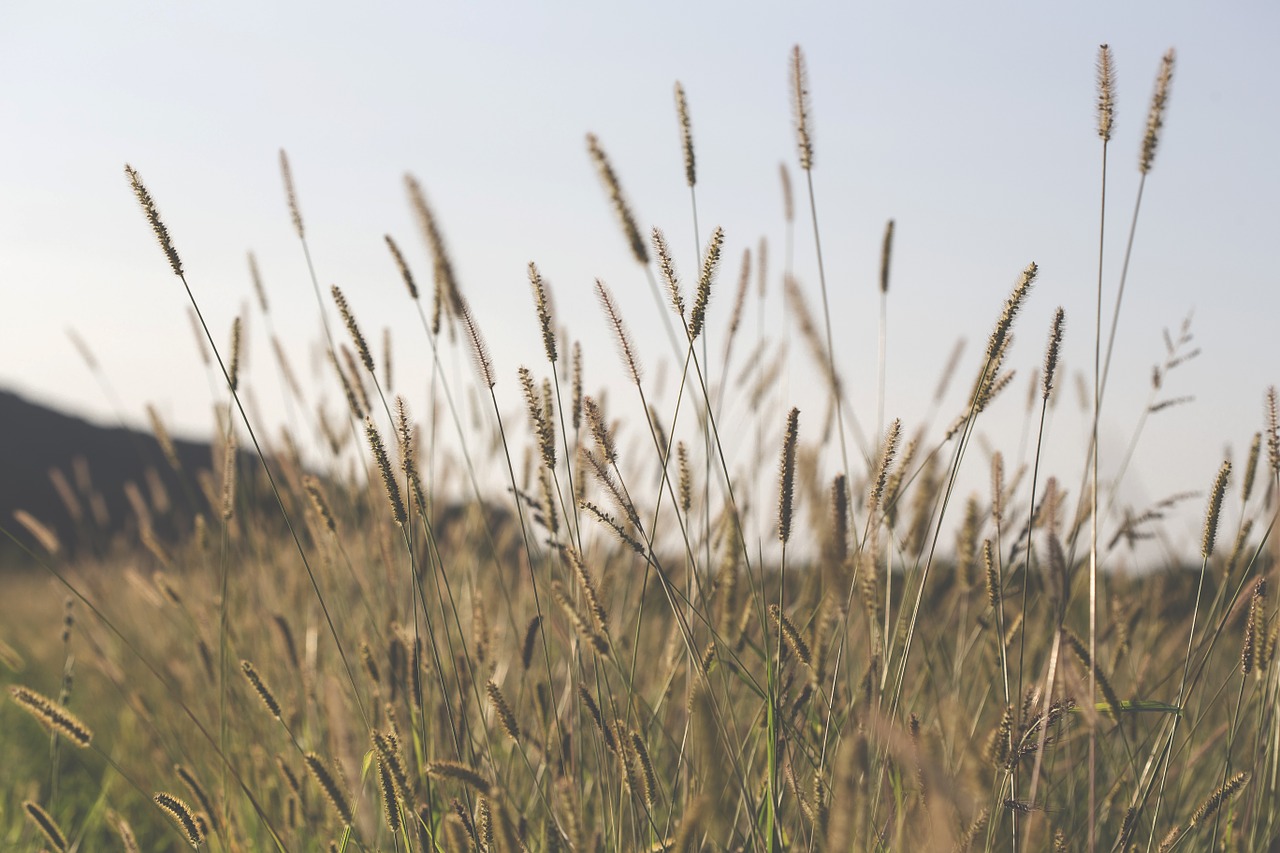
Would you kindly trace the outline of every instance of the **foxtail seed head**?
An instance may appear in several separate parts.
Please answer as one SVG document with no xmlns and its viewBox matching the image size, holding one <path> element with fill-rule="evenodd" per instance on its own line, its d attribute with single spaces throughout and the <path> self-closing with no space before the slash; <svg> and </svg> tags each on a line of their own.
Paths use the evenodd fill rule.
<svg viewBox="0 0 1280 853">
<path fill-rule="evenodd" d="M 1114 114 L 1115 86 L 1115 77 L 1112 53 L 1108 45 L 1104 44 L 1099 47 L 1097 63 L 1098 103 L 1097 104 L 1097 132 L 1104 142 L 1109 141 L 1111 137 Z"/>
<path fill-rule="evenodd" d="M 1153 165 L 1163 123 L 1175 62 L 1175 51 L 1171 47 L 1162 58 L 1148 115 L 1147 123 L 1140 154 L 1140 172 L 1145 175 L 1149 172 Z"/>
<path fill-rule="evenodd" d="M 1046 353 L 1044 370 L 1042 376 L 1042 400 L 1047 402 L 1053 388 L 1053 381 L 1059 360 L 1060 346 L 1064 330 L 1065 314 L 1063 307 L 1059 307 L 1055 313 Z"/>
<path fill-rule="evenodd" d="M 803 53 L 799 45 L 793 47 L 791 61 L 792 107 L 796 130 L 800 167 L 806 171 L 811 170 L 813 163 L 813 148 L 810 124 L 811 103 L 808 88 L 807 71 Z"/>
<path fill-rule="evenodd" d="M 1224 495 L 1231 468 L 1230 461 L 1224 461 L 1215 479 L 1211 492 L 1202 541 L 1202 557 L 1207 561 L 1212 555 L 1214 548 L 1219 520 Z"/>
<path fill-rule="evenodd" d="M 125 171 L 137 199 L 157 239 L 169 262 L 174 273 L 179 277 L 183 276 L 183 267 L 166 227 L 160 217 L 154 202 L 149 192 L 143 183 L 140 176 L 130 165 L 126 164 Z"/>
<path fill-rule="evenodd" d="M 692 138 L 691 122 L 685 93 L 681 84 L 677 81 L 675 85 L 675 94 L 677 113 L 680 128 L 682 149 L 687 185 L 692 189 L 696 183 L 696 176 L 695 159 Z"/>
<path fill-rule="evenodd" d="M 799 409 L 793 407 L 788 414 L 780 465 L 779 526 L 779 538 L 784 544 L 788 542 L 792 529 L 796 451 L 798 435 L 798 421 Z"/>
<path fill-rule="evenodd" d="M 603 183 L 635 259 L 642 265 L 647 265 L 649 259 L 647 250 L 630 207 L 623 192 L 619 181 L 606 154 L 600 146 L 598 138 L 593 134 L 588 134 L 586 139 L 589 153 Z"/>
</svg>

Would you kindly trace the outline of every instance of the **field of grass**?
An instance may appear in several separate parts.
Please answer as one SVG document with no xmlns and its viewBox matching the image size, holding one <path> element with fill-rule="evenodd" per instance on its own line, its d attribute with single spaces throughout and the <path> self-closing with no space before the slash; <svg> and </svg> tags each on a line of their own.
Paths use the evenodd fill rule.
<svg viewBox="0 0 1280 853">
<path fill-rule="evenodd" d="M 640 348 L 603 282 L 595 290 L 621 359 L 609 395 L 582 388 L 583 354 L 532 263 L 529 322 L 540 324 L 543 346 L 519 371 L 495 367 L 421 187 L 406 180 L 434 269 L 417 275 L 387 238 L 422 326 L 421 360 L 467 351 L 476 369 L 462 381 L 436 368 L 428 397 L 394 395 L 390 365 L 375 358 L 344 292 L 317 288 L 332 379 L 347 408 L 316 406 L 323 393 L 289 385 L 309 436 L 271 442 L 242 406 L 237 339 L 203 329 L 225 380 L 216 471 L 177 471 L 204 511 L 188 518 L 153 492 L 135 505 L 137 533 L 100 557 L 49 539 L 32 553 L 43 569 L 0 576 L 0 846 L 7 850 L 793 850 L 1268 850 L 1280 841 L 1280 676 L 1276 667 L 1275 538 L 1280 471 L 1275 388 L 1266 393 L 1249 457 L 1206 474 L 1203 543 L 1184 568 L 1131 576 L 1097 570 L 1099 555 L 1143 537 L 1158 517 L 1104 518 L 1096 470 L 1054 472 L 1010 463 L 971 444 L 992 400 L 1009 388 L 1008 343 L 1038 270 L 1010 271 L 1015 286 L 992 320 L 979 375 L 958 377 L 967 403 L 930 424 L 891 423 L 867 454 L 857 447 L 827 310 L 803 54 L 792 54 L 800 193 L 791 201 L 814 211 L 813 235 L 788 235 L 816 252 L 820 279 L 807 288 L 748 254 L 737 279 L 720 272 L 723 232 L 695 235 L 706 253 L 692 280 L 681 284 L 662 233 L 641 234 L 600 142 L 587 142 L 635 258 L 669 318 Z M 792 367 L 823 391 L 828 417 L 779 401 L 780 355 L 769 359 L 747 317 L 761 287 L 784 281 L 797 330 Z M 1104 312 L 1100 269 L 1097 318 L 1075 318 L 1072 329 L 1097 341 L 1088 416 L 1097 424 L 1121 296 Z M 210 297 L 184 263 L 139 172 L 126 168 L 131 188 L 197 315 Z M 1055 389 L 1063 316 L 1058 312 L 1027 413 L 1034 440 Z M 1172 51 L 1161 66 L 1140 159 L 1144 183 L 1154 165 L 1173 63 Z M 1099 54 L 1100 188 L 1105 188 L 1112 87 L 1108 51 Z M 696 224 L 696 173 L 689 117 L 679 88 L 676 103 Z M 673 363 L 676 393 L 655 396 L 641 361 Z M 519 379 L 528 406 L 517 418 L 500 406 L 493 386 Z M 960 469 L 990 467 L 987 493 L 959 494 Z M 608 399 L 632 393 L 648 422 L 612 418 Z M 755 457 L 730 461 L 724 450 L 728 434 L 757 437 Z M 890 297 L 892 222 L 884 237 L 880 297 Z M 298 239 L 308 241 L 283 153 L 282 168 Z M 1163 372 L 1177 368 L 1187 341 L 1173 339 Z M 710 321 L 712 293 L 733 309 Z M 276 350 L 277 368 L 292 376 L 288 353 Z"/>
</svg>

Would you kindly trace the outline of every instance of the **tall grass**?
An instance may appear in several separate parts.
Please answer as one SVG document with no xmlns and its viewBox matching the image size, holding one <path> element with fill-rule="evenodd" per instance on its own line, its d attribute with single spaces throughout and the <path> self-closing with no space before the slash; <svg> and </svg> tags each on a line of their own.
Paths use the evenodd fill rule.
<svg viewBox="0 0 1280 853">
<path fill-rule="evenodd" d="M 594 289 L 621 358 L 620 372 L 570 337 L 538 265 L 527 267 L 544 366 L 496 364 L 449 257 L 440 223 L 416 180 L 405 182 L 432 266 L 424 277 L 390 236 L 386 243 L 423 329 L 415 348 L 434 365 L 426 395 L 398 395 L 362 333 L 356 292 L 320 291 L 287 158 L 280 156 L 290 213 L 316 299 L 331 380 L 309 394 L 290 380 L 291 432 L 269 451 L 242 401 L 255 379 L 203 321 L 211 293 L 186 266 L 141 174 L 125 169 L 146 220 L 185 291 L 221 381 L 221 472 L 181 470 L 196 516 L 137 493 L 137 536 L 100 557 L 29 517 L 3 531 L 44 565 L 48 575 L 6 577 L 0 675 L 13 699 L 0 707 L 0 838 L 6 848 L 265 850 L 817 850 L 1266 849 L 1280 838 L 1280 740 L 1274 584 L 1280 456 L 1274 388 L 1243 471 L 1225 462 L 1212 486 L 1197 571 L 1099 572 L 1104 556 L 1144 536 L 1152 517 L 1119 514 L 1098 484 L 1097 428 L 1128 267 L 1127 252 L 1104 356 L 1104 267 L 1099 263 L 1091 437 L 1085 470 L 1047 476 L 1044 423 L 1058 391 L 1059 346 L 1076 329 L 1058 308 L 1028 408 L 1029 472 L 1015 451 L 993 453 L 990 495 L 960 493 L 980 438 L 1014 376 L 1010 342 L 1035 291 L 1036 264 L 1017 274 L 962 401 L 949 420 L 909 425 L 883 411 L 892 220 L 882 238 L 879 372 L 873 448 L 843 387 L 821 259 L 811 101 L 800 48 L 790 56 L 798 163 L 806 178 L 823 317 L 815 319 L 792 265 L 794 215 L 786 168 L 786 261 L 778 282 L 765 273 L 765 243 L 745 255 L 732 310 L 723 322 L 709 312 L 729 234 L 701 240 L 690 107 L 682 86 L 675 93 L 699 278 L 687 294 L 662 230 L 647 243 L 598 139 L 587 143 L 633 256 L 664 314 L 670 353 L 639 346 L 605 281 Z M 793 333 L 767 324 L 763 296 L 781 283 L 834 427 L 780 399 L 777 377 L 805 366 L 765 338 Z M 1143 184 L 1152 168 L 1172 71 L 1172 53 L 1163 64 L 1140 161 Z M 1115 79 L 1106 47 L 1100 60 L 1103 214 Z M 672 357 L 675 393 L 648 379 L 641 361 Z M 163 541 L 146 520 L 167 513 L 182 536 Z M 1060 478 L 1080 476 L 1080 506 L 1067 506 Z M 252 449 L 257 468 L 238 466 L 237 441 Z M 1185 358 L 1183 334 L 1158 377 Z M 741 321 L 757 300 L 755 343 Z M 250 261 L 261 314 L 268 297 Z M 293 376 L 284 350 L 275 348 L 281 376 Z M 473 375 L 444 369 L 468 358 Z"/>
</svg>

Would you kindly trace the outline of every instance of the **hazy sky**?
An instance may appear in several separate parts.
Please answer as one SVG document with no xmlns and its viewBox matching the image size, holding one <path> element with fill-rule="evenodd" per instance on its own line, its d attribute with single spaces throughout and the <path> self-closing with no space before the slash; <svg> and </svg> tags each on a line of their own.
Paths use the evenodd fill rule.
<svg viewBox="0 0 1280 853">
<path fill-rule="evenodd" d="M 767 235 L 773 260 L 766 316 L 774 339 L 785 334 L 779 283 L 785 244 L 777 164 L 786 162 L 799 183 L 788 91 L 788 53 L 795 43 L 806 50 L 814 108 L 817 198 L 839 358 L 864 425 L 875 420 L 879 244 L 885 220 L 897 220 L 889 319 L 887 414 L 917 423 L 956 338 L 970 341 L 956 387 L 970 383 L 981 346 L 1019 270 L 1036 260 L 1042 279 L 1019 323 L 1013 361 L 1024 381 L 1038 365 L 1054 307 L 1067 308 L 1067 370 L 1091 366 L 1100 144 L 1093 126 L 1097 45 L 1111 43 L 1119 72 L 1117 126 L 1111 152 L 1106 298 L 1111 301 L 1137 185 L 1137 154 L 1159 56 L 1172 45 L 1179 53 L 1164 135 L 1144 197 L 1113 373 L 1103 459 L 1119 460 L 1147 401 L 1152 365 L 1164 356 L 1162 328 L 1176 329 L 1189 314 L 1200 357 L 1175 371 L 1160 399 L 1193 394 L 1195 401 L 1153 416 L 1144 429 L 1127 495 L 1137 503 L 1208 486 L 1227 447 L 1239 456 L 1262 421 L 1263 389 L 1280 381 L 1276 332 L 1280 303 L 1273 255 L 1280 223 L 1280 105 L 1273 54 L 1280 18 L 1276 3 L 469 3 L 43 3 L 8 0 L 0 11 L 0 386 L 106 421 L 140 422 L 150 401 L 182 432 L 207 433 L 212 397 L 186 315 L 186 297 L 154 243 L 121 171 L 127 161 L 140 171 L 155 197 L 217 336 L 226 339 L 233 315 L 253 304 L 245 252 L 256 251 L 271 304 L 271 322 L 305 374 L 318 336 L 318 310 L 283 199 L 276 152 L 288 149 L 320 283 L 342 285 L 371 339 L 392 328 L 400 389 L 423 409 L 428 350 L 381 238 L 394 234 L 423 281 L 430 269 L 403 192 L 405 171 L 422 180 L 444 229 L 463 288 L 494 351 L 503 405 L 518 405 L 517 366 L 543 367 L 524 266 L 535 259 L 551 284 L 564 321 L 588 351 L 590 384 L 617 383 L 621 371 L 590 290 L 603 277 L 622 301 L 652 375 L 668 349 L 646 283 L 630 256 L 585 152 L 585 133 L 600 135 L 644 228 L 663 226 L 688 280 L 697 264 L 672 99 L 676 79 L 687 89 L 694 127 L 701 234 L 725 227 L 726 257 L 710 323 L 723 330 L 742 251 Z M 261 315 L 250 308 L 249 380 L 265 421 L 279 423 L 284 409 Z M 1086 427 L 1069 379 L 1049 433 L 1074 489 Z M 807 211 L 799 217 L 794 268 L 816 308 L 817 283 Z M 73 328 L 90 344 L 119 398 L 113 404 L 67 340 Z M 1013 429 L 992 439 L 1014 454 L 1026 391 L 1021 381 L 999 411 Z M 796 341 L 788 395 L 803 404 L 812 370 Z"/>
</svg>

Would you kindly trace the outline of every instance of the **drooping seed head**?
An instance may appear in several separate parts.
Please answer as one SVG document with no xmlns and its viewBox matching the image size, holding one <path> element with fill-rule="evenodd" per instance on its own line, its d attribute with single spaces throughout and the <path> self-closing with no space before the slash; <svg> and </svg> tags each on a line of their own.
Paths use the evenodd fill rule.
<svg viewBox="0 0 1280 853">
<path fill-rule="evenodd" d="M 411 297 L 416 302 L 419 298 L 419 292 L 415 281 L 400 248 L 391 236 L 387 234 L 384 239 L 388 248 L 392 255 L 393 260 L 405 283 Z"/>
<path fill-rule="evenodd" d="M 187 803 L 169 793 L 161 792 L 154 795 L 153 800 L 162 810 L 166 812 L 183 833 L 192 847 L 198 849 L 204 840 L 205 834 L 199 822 L 195 813 Z"/>
<path fill-rule="evenodd" d="M 57 823 L 47 811 L 37 803 L 31 800 L 23 801 L 23 806 L 28 818 L 39 830 L 56 851 L 63 853 L 68 849 L 65 835 Z"/>
<path fill-rule="evenodd" d="M 300 239 L 305 239 L 305 233 L 290 166 L 286 151 L 282 148 L 279 153 L 279 161 L 282 177 L 286 192 L 287 201 L 294 230 Z"/>
<path fill-rule="evenodd" d="M 639 386 L 641 382 L 641 373 L 639 364 L 631 338 L 606 286 L 600 279 L 596 279 L 596 290 L 598 299 L 609 323 L 614 332 L 625 366 L 633 384 Z"/>
</svg>

